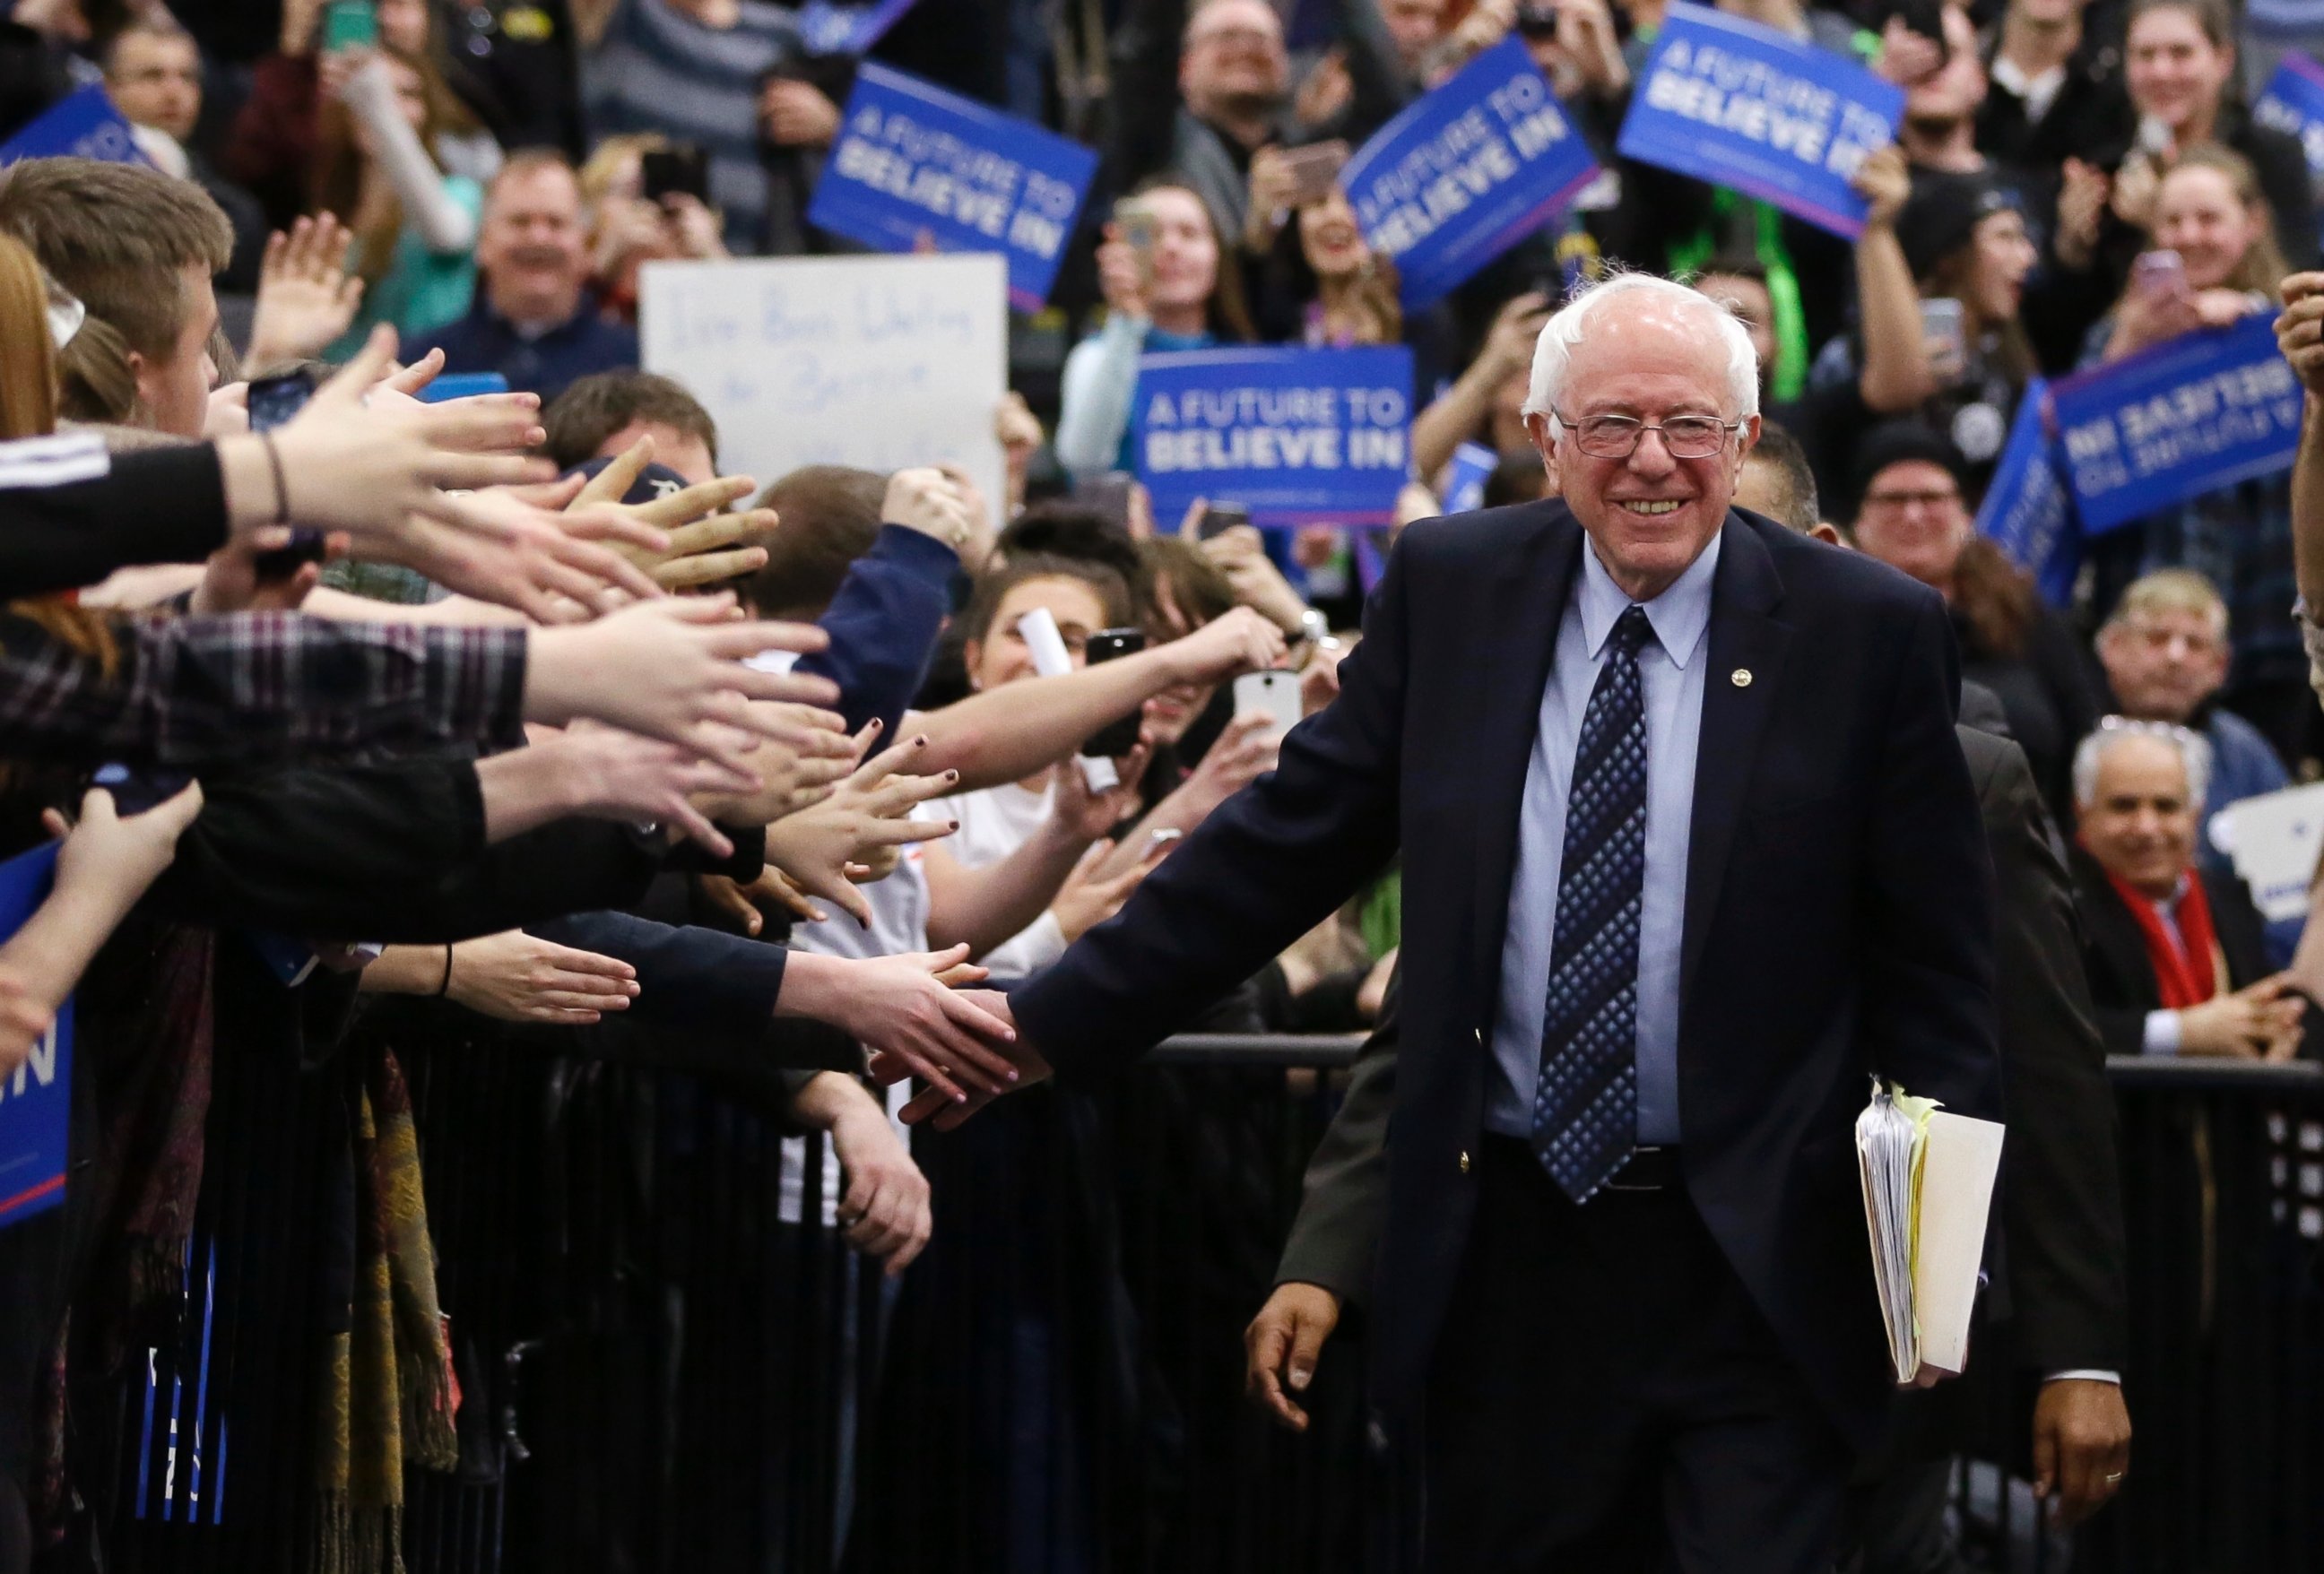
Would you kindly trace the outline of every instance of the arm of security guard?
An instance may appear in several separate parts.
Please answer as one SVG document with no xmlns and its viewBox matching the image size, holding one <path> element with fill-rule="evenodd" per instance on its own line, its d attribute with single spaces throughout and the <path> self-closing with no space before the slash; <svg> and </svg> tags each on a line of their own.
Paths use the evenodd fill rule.
<svg viewBox="0 0 2324 1574">
<path fill-rule="evenodd" d="M 1277 1266 L 1275 1283 L 1298 1282 L 1317 1284 L 1347 1303 L 1364 1301 L 1370 1288 L 1374 1260 L 1386 1214 L 1388 1182 L 1387 1145 L 1400 1039 L 1397 1023 L 1401 968 L 1393 972 L 1379 1019 L 1355 1062 L 1342 1102 L 1308 1163 L 1303 1183 L 1303 1197 Z"/>
</svg>

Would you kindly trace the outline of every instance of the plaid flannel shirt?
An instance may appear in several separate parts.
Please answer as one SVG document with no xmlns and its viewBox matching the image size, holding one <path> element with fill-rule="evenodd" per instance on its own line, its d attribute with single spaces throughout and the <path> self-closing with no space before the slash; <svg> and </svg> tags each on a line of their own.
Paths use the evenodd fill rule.
<svg viewBox="0 0 2324 1574">
<path fill-rule="evenodd" d="M 527 632 L 523 630 L 336 622 L 291 613 L 269 612 L 167 620 L 130 619 L 115 625 L 122 660 L 113 676 L 22 615 L 0 614 L 0 756 L 86 761 L 117 759 L 184 766 L 217 760 L 247 762 L 346 755 L 359 750 L 500 748 L 521 742 Z"/>
</svg>

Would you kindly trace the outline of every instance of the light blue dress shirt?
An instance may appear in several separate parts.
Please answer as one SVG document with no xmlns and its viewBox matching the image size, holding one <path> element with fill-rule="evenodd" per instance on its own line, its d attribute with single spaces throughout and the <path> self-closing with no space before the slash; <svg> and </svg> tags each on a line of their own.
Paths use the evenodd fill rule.
<svg viewBox="0 0 2324 1574">
<path fill-rule="evenodd" d="M 1638 653 L 1647 756 L 1647 799 L 1636 1020 L 1638 1142 L 1649 1146 L 1681 1141 L 1677 1067 L 1681 958 L 1692 805 L 1707 658 L 1705 640 L 1723 530 L 1662 594 L 1643 604 L 1656 638 Z M 1539 1071 L 1568 796 L 1582 724 L 1612 627 L 1631 603 L 1585 543 L 1578 582 L 1565 606 L 1526 779 L 1492 1039 L 1496 1073 L 1488 1076 L 1484 1117 L 1487 1130 L 1527 1139 Z"/>
</svg>

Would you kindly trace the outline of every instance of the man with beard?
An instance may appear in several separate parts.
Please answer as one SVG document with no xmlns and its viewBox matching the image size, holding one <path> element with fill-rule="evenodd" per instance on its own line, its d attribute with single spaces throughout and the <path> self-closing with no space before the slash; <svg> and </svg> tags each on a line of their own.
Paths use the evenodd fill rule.
<svg viewBox="0 0 2324 1574">
<path fill-rule="evenodd" d="M 1271 148 L 1334 136 L 1360 143 L 1400 108 L 1406 89 L 1396 46 L 1371 0 L 1337 0 L 1336 66 L 1327 60 L 1314 74 L 1323 81 L 1292 104 L 1292 70 L 1280 17 L 1265 0 L 1133 0 L 1116 32 L 1112 133 L 1109 152 L 1115 189 L 1125 190 L 1160 170 L 1176 170 L 1204 201 L 1222 237 L 1244 235 L 1253 186 L 1275 179 Z"/>
<path fill-rule="evenodd" d="M 470 312 L 413 343 L 409 353 L 415 357 L 434 347 L 445 350 L 447 373 L 499 373 L 513 391 L 537 392 L 547 404 L 579 376 L 637 366 L 640 348 L 633 330 L 602 319 L 587 283 L 588 265 L 581 191 L 573 167 L 554 152 L 527 152 L 512 155 L 487 192 L 476 256 L 480 283 Z"/>
</svg>

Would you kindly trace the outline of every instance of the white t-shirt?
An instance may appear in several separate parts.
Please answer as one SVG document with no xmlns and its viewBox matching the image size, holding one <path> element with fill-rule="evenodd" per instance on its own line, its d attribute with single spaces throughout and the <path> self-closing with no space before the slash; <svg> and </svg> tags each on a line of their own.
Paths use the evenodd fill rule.
<svg viewBox="0 0 2324 1574">
<path fill-rule="evenodd" d="M 961 829 L 943 842 L 945 851 L 966 869 L 982 869 L 1002 861 L 1029 841 L 1050 814 L 1053 788 L 1033 793 L 1014 783 L 934 801 L 926 811 L 927 817 L 957 819 Z M 1054 916 L 1045 911 L 1031 925 L 979 959 L 997 980 L 1024 978 L 1054 963 L 1066 948 L 1064 936 Z"/>
</svg>

